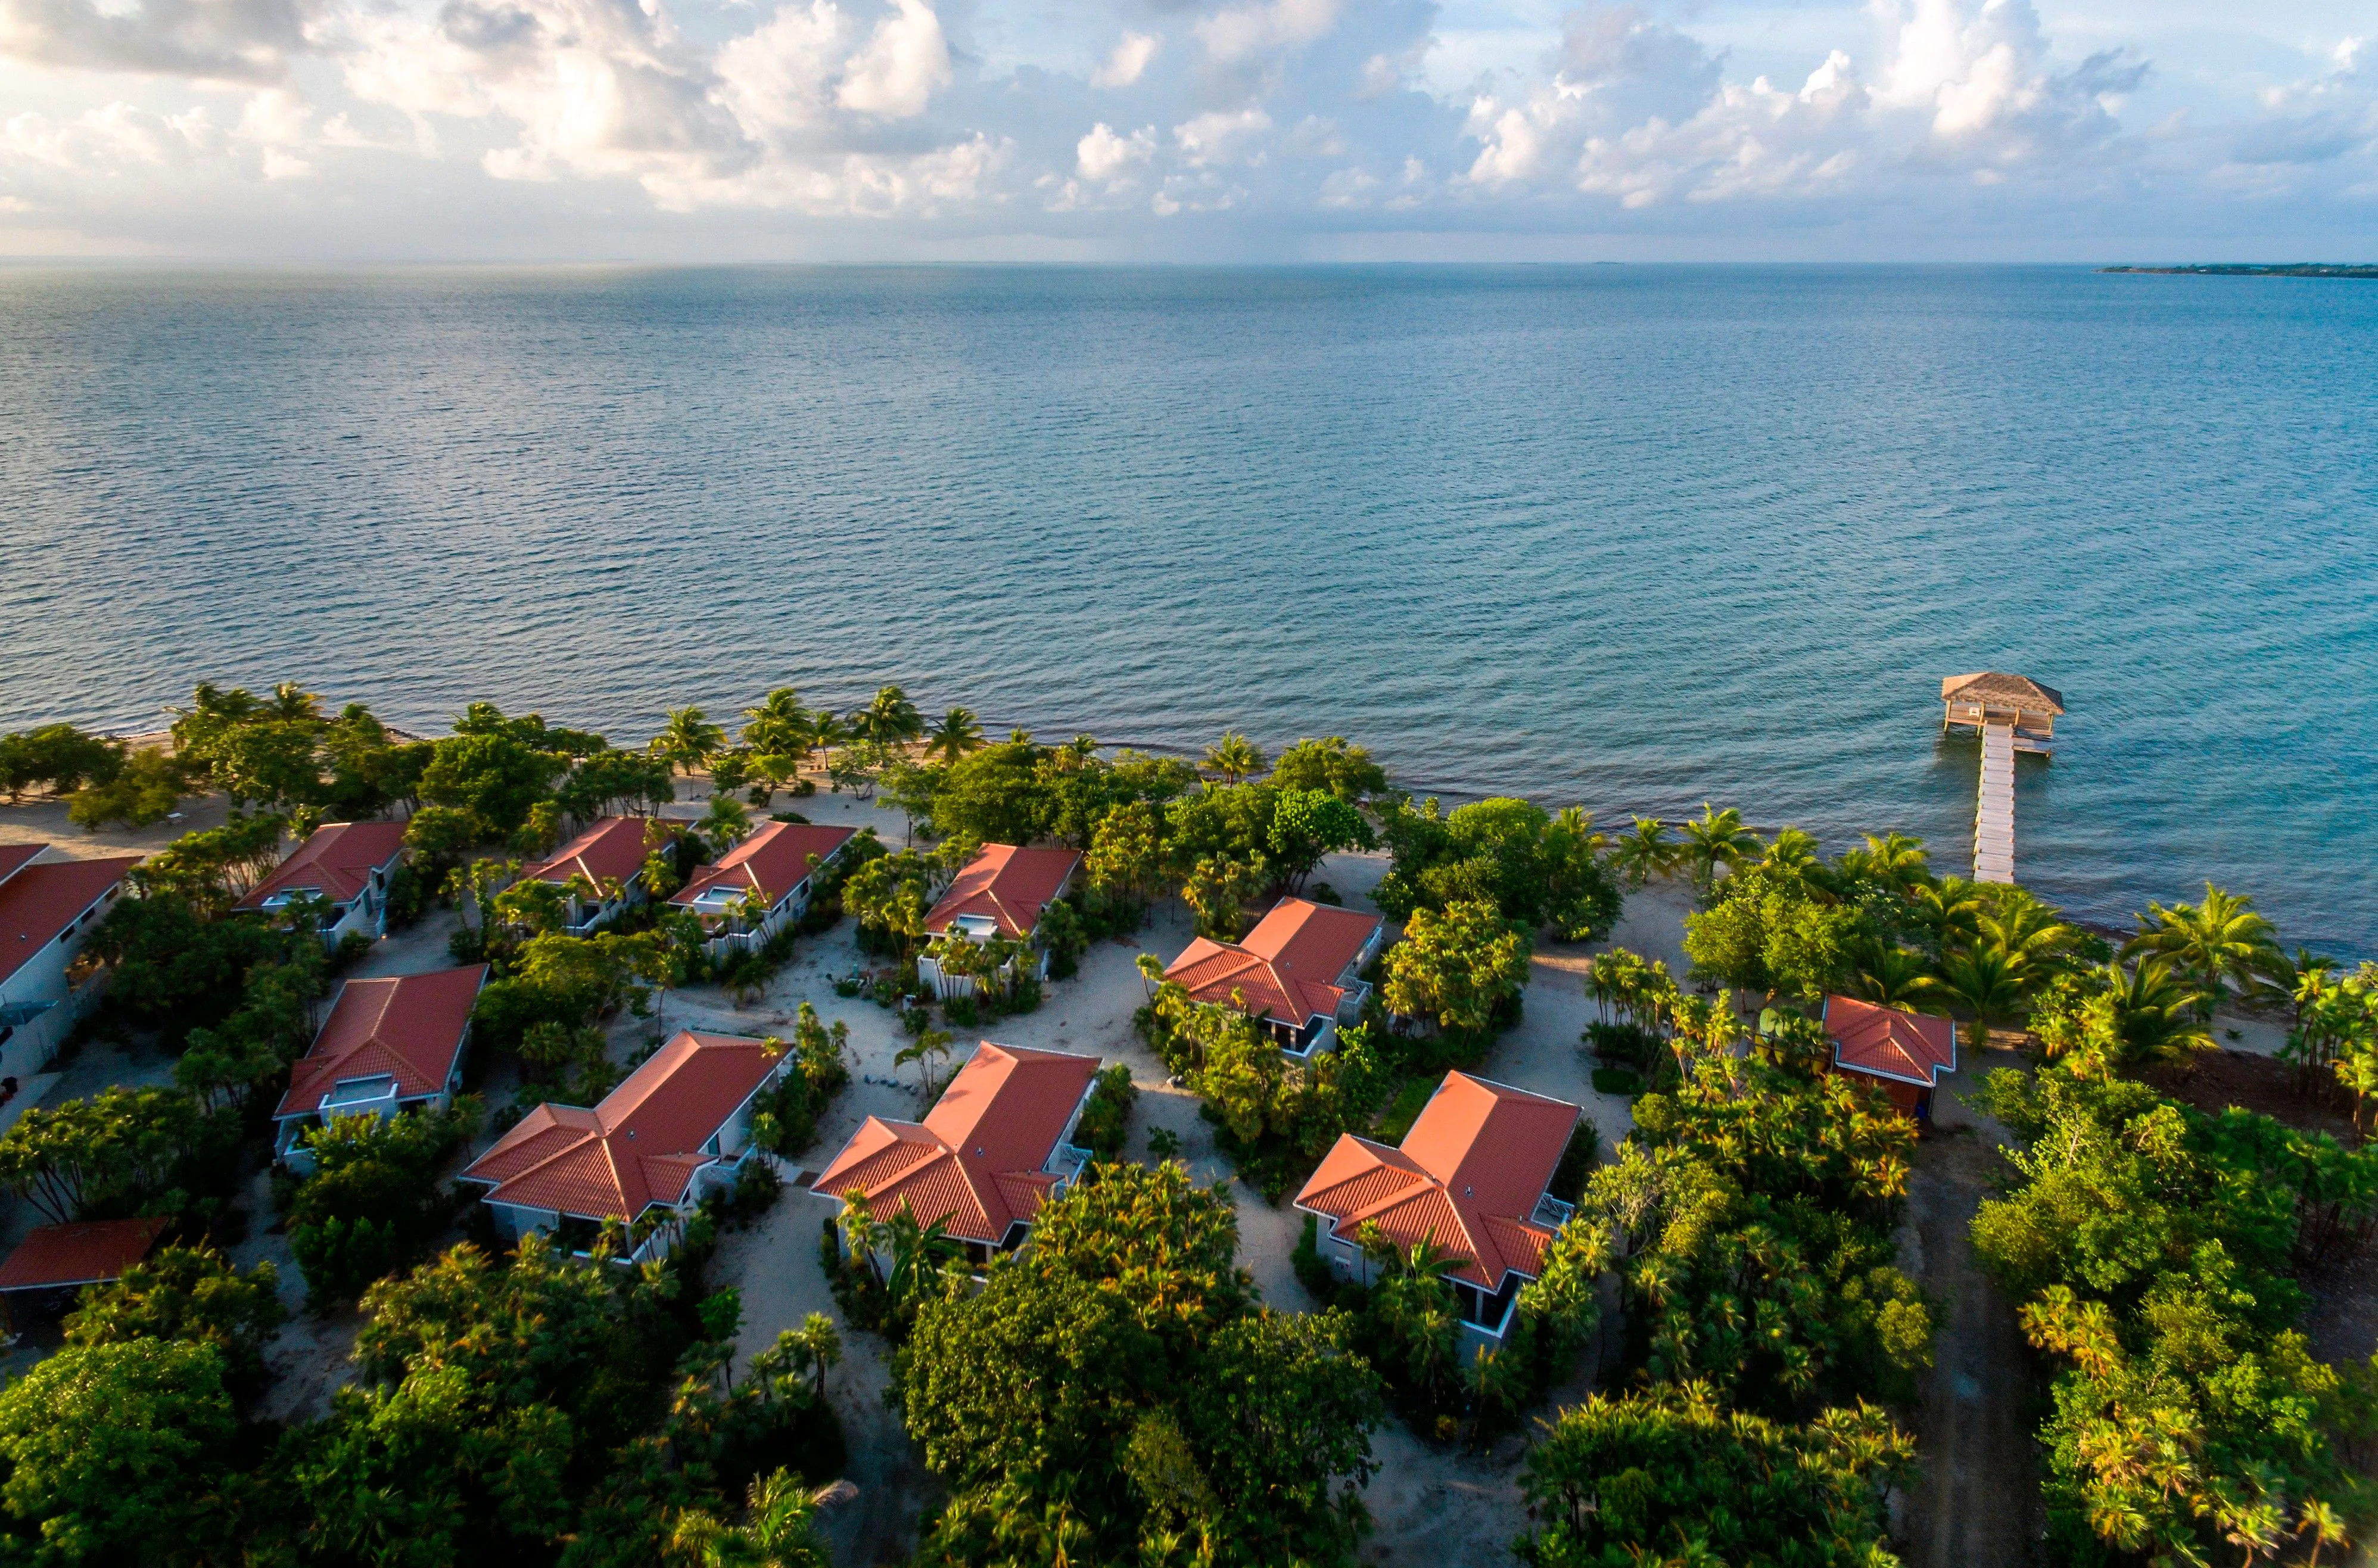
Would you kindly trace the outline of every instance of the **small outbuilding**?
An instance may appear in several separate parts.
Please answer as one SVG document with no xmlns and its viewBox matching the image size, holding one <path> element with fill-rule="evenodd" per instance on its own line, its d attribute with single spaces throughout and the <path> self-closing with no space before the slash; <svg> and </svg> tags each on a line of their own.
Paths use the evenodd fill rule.
<svg viewBox="0 0 2378 1568">
<path fill-rule="evenodd" d="M 90 1285 L 114 1283 L 152 1250 L 170 1223 L 164 1216 L 49 1224 L 33 1229 L 0 1266 L 0 1303 L 12 1314 L 19 1302 L 35 1302 Z"/>
<path fill-rule="evenodd" d="M 1828 995 L 1821 1017 L 1834 1070 L 1868 1080 L 1886 1092 L 1895 1105 L 1920 1123 L 1929 1119 L 1934 1091 L 1941 1075 L 1957 1069 L 1957 1042 L 1953 1024 L 1948 1019 L 1908 1012 L 1845 996 Z"/>
<path fill-rule="evenodd" d="M 1980 730 L 2002 724 L 2012 730 L 2016 750 L 2044 752 L 2052 739 L 2054 719 L 2066 711 L 2060 693 L 2025 676 L 2000 671 L 1983 671 L 1943 678 L 1940 695 L 1944 706 L 1943 728 L 1966 727 Z"/>
</svg>

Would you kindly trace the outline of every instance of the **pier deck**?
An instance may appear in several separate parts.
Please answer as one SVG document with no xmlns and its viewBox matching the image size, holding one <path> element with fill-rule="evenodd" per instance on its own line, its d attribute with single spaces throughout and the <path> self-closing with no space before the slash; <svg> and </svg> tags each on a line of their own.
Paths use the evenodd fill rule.
<svg viewBox="0 0 2378 1568">
<path fill-rule="evenodd" d="M 1980 883 L 2011 884 L 2014 881 L 2014 828 L 2013 787 L 2016 738 L 2012 724 L 1991 723 L 1982 726 L 1983 747 L 1975 834 L 1974 881 Z"/>
</svg>

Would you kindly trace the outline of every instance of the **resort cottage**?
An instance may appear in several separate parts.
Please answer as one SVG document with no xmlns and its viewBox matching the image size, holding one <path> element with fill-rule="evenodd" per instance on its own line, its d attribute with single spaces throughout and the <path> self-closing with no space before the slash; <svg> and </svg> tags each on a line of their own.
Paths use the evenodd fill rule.
<svg viewBox="0 0 2378 1568">
<path fill-rule="evenodd" d="M 335 947 L 350 934 L 376 939 L 385 935 L 388 885 L 402 861 L 406 823 L 375 822 L 327 824 L 315 830 L 276 870 L 239 900 L 235 909 L 276 915 L 302 899 L 320 899 L 331 906 L 319 933 L 326 946 Z"/>
<path fill-rule="evenodd" d="M 533 1231 L 550 1234 L 570 1252 L 587 1253 L 606 1222 L 657 1222 L 623 1259 L 637 1263 L 665 1255 L 705 1194 L 730 1188 L 756 1150 L 749 1139 L 754 1101 L 775 1082 L 791 1057 L 782 1048 L 756 1039 L 680 1031 L 592 1109 L 545 1104 L 533 1110 L 456 1179 L 482 1186 L 499 1236 L 510 1243 Z"/>
<path fill-rule="evenodd" d="M 1090 1092 L 1099 1058 L 1069 1053 L 1007 1046 L 983 1041 L 921 1124 L 870 1116 L 812 1184 L 811 1191 L 840 1200 L 858 1191 L 880 1221 L 906 1209 L 923 1225 L 941 1220 L 975 1265 L 1021 1244 L 1036 1213 L 1076 1179 L 1090 1155 L 1070 1142 Z"/>
<path fill-rule="evenodd" d="M 274 1113 L 276 1156 L 301 1175 L 312 1170 L 313 1155 L 301 1142 L 306 1131 L 340 1116 L 371 1115 L 385 1118 L 409 1109 L 446 1110 L 460 1087 L 474 1008 L 490 971 L 485 964 L 398 977 L 346 981 L 307 1053 L 292 1067 L 290 1082 Z"/>
<path fill-rule="evenodd" d="M 1292 898 L 1280 900 L 1240 944 L 1197 938 L 1164 971 L 1164 979 L 1181 984 L 1196 1002 L 1242 1007 L 1289 1054 L 1306 1058 L 1331 1048 L 1339 1023 L 1358 1021 L 1371 989 L 1360 974 L 1379 951 L 1386 925 L 1380 917 Z"/>
<path fill-rule="evenodd" d="M 923 933 L 929 939 L 985 944 L 996 939 L 1029 944 L 1037 934 L 1044 910 L 1066 893 L 1084 858 L 1070 849 L 988 844 L 958 874 L 924 920 Z M 919 981 L 943 998 L 975 994 L 977 982 L 971 974 L 956 972 L 928 951 L 919 963 Z"/>
<path fill-rule="evenodd" d="M 1820 1017 L 1835 1070 L 1861 1078 L 1886 1092 L 1896 1106 L 1920 1122 L 1929 1120 L 1933 1093 L 1940 1074 L 1956 1070 L 1957 1042 L 1953 1025 L 1948 1019 L 1910 1013 L 1844 996 L 1828 995 Z"/>
<path fill-rule="evenodd" d="M 812 873 L 840 855 L 856 834 L 853 828 L 768 821 L 748 838 L 716 862 L 699 867 L 688 883 L 670 899 L 670 906 L 696 913 L 712 935 L 705 949 L 715 955 L 729 950 L 753 951 L 806 911 L 812 891 Z M 765 909 L 756 921 L 748 912 L 754 903 Z"/>
<path fill-rule="evenodd" d="M 120 893 L 126 874 L 139 862 L 137 856 L 35 862 L 48 845 L 0 845 L 0 1075 L 23 1079 L 45 1067 L 103 988 L 106 972 L 82 952 L 85 945 Z"/>
<path fill-rule="evenodd" d="M 71 1223 L 35 1227 L 0 1266 L 0 1309 L 11 1332 L 16 1327 L 16 1316 L 25 1302 L 63 1304 L 85 1285 L 113 1284 L 150 1254 L 171 1222 L 161 1216 Z"/>
<path fill-rule="evenodd" d="M 1546 1191 L 1580 1117 L 1579 1106 L 1450 1071 L 1397 1148 L 1343 1134 L 1294 1200 L 1323 1225 L 1321 1250 L 1338 1275 L 1370 1284 L 1376 1267 L 1356 1238 L 1364 1224 L 1375 1224 L 1385 1240 L 1403 1250 L 1427 1242 L 1460 1261 L 1449 1276 L 1460 1306 L 1463 1348 L 1498 1345 L 1508 1329 L 1519 1284 L 1540 1275 L 1543 1253 L 1573 1210 Z"/>
<path fill-rule="evenodd" d="M 586 935 L 647 900 L 641 873 L 650 854 L 672 842 L 686 825 L 647 815 L 602 818 L 549 855 L 522 867 L 519 881 L 554 883 L 568 893 L 567 915 L 560 929 L 567 935 Z"/>
</svg>

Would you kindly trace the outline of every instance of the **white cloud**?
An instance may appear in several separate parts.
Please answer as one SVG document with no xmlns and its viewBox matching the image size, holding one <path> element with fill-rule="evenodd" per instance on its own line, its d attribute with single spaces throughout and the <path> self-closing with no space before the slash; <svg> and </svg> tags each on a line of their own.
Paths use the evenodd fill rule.
<svg viewBox="0 0 2378 1568">
<path fill-rule="evenodd" d="M 1251 162 L 1262 158 L 1264 139 L 1275 126 L 1270 116 L 1258 107 L 1231 112 L 1209 112 L 1174 127 L 1174 140 L 1185 161 L 1194 166 Z"/>
<path fill-rule="evenodd" d="M 1137 84 L 1160 50 L 1159 36 L 1128 30 L 1090 77 L 1090 86 L 1104 90 L 1117 90 Z"/>
<path fill-rule="evenodd" d="M 877 23 L 864 49 L 850 61 L 836 98 L 841 106 L 859 113 L 888 118 L 907 118 L 922 114 L 933 91 L 949 84 L 953 76 L 950 56 L 938 17 L 925 0 L 894 0 L 895 10 Z"/>
<path fill-rule="evenodd" d="M 1156 149 L 1156 130 L 1151 125 L 1127 136 L 1119 135 L 1102 121 L 1076 143 L 1076 166 L 1083 178 L 1095 181 L 1112 181 L 1135 166 L 1147 163 Z"/>
<path fill-rule="evenodd" d="M 1197 21 L 1194 29 L 1211 56 L 1219 61 L 1236 62 L 1275 51 L 1299 49 L 1329 34 L 1337 21 L 1342 0 L 1269 0 L 1266 3 L 1228 8 Z"/>
</svg>

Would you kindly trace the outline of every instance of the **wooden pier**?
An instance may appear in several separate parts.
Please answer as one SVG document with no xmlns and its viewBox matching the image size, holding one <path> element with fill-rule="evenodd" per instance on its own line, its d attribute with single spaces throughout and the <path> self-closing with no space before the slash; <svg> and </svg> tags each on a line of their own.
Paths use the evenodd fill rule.
<svg viewBox="0 0 2378 1568">
<path fill-rule="evenodd" d="M 1974 881 L 1980 883 L 2012 884 L 2014 880 L 2013 758 L 2019 751 L 2048 756 L 2055 718 L 2064 712 L 2060 693 L 2024 677 L 1995 670 L 1944 678 L 1941 686 L 1944 730 L 1960 726 L 1976 728 L 1982 737 L 1982 756 L 1974 840 Z"/>
</svg>

